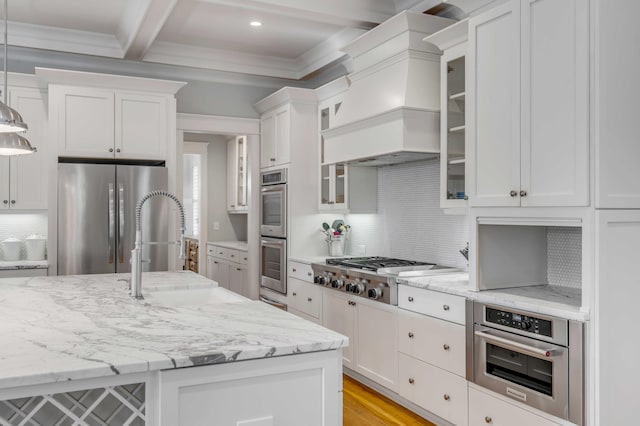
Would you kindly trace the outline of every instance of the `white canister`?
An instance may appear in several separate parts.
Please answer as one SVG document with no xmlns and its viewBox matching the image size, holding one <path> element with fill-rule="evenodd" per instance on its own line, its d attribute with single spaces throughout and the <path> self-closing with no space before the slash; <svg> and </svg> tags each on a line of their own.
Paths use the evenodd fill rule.
<svg viewBox="0 0 640 426">
<path fill-rule="evenodd" d="M 3 259 L 7 261 L 11 261 L 20 260 L 20 254 L 22 243 L 22 241 L 16 238 L 11 237 L 6 239 L 1 243 L 3 252 Z"/>
<path fill-rule="evenodd" d="M 46 238 L 38 234 L 34 234 L 29 236 L 25 239 L 26 251 L 26 256 L 28 260 L 44 260 L 45 258 Z"/>
</svg>

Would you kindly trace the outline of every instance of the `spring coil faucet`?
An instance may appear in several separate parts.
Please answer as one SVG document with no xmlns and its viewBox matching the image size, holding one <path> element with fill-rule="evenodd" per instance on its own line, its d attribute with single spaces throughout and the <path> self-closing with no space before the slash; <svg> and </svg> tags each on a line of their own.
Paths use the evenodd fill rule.
<svg viewBox="0 0 640 426">
<path fill-rule="evenodd" d="M 177 204 L 180 214 L 180 240 L 176 242 L 172 241 L 164 242 L 167 244 L 180 244 L 180 259 L 185 259 L 185 216 L 182 204 L 176 196 L 164 190 L 154 190 L 145 195 L 138 201 L 135 211 L 135 243 L 134 248 L 131 252 L 131 276 L 130 293 L 133 298 L 138 299 L 142 299 L 142 284 L 141 280 L 142 270 L 142 246 L 141 215 L 142 207 L 147 200 L 155 196 L 164 196 L 172 200 Z"/>
</svg>

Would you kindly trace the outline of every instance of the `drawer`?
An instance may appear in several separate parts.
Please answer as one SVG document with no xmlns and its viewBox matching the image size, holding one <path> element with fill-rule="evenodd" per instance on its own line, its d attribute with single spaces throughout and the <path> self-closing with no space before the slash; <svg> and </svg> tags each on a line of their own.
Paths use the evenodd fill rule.
<svg viewBox="0 0 640 426">
<path fill-rule="evenodd" d="M 216 257 L 228 260 L 234 262 L 239 263 L 246 264 L 247 253 L 236 250 L 218 246 L 213 245 L 207 247 L 207 255 Z"/>
<path fill-rule="evenodd" d="M 399 351 L 462 377 L 466 376 L 466 351 L 465 326 L 404 310 L 399 308 Z"/>
<path fill-rule="evenodd" d="M 466 426 L 468 421 L 467 390 L 468 385 L 466 380 L 456 375 L 401 353 L 399 353 L 399 380 L 398 391 L 401 396 L 442 418 L 458 426 Z"/>
<path fill-rule="evenodd" d="M 288 276 L 294 277 L 307 282 L 313 283 L 313 272 L 311 266 L 308 264 L 303 263 L 294 261 L 288 261 Z"/>
<path fill-rule="evenodd" d="M 248 252 L 237 250 L 233 250 L 235 251 L 235 255 L 234 262 L 239 263 L 243 265 L 247 265 L 248 257 Z"/>
<path fill-rule="evenodd" d="M 466 298 L 439 292 L 412 287 L 405 285 L 398 285 L 398 307 L 422 314 L 431 316 L 463 325 L 465 324 L 465 316 Z"/>
<path fill-rule="evenodd" d="M 288 281 L 288 291 L 287 304 L 292 308 L 315 318 L 320 318 L 320 314 L 322 307 L 322 287 L 291 277 Z"/>
<path fill-rule="evenodd" d="M 558 426 L 559 424 L 535 414 L 529 411 L 499 399 L 489 394 L 470 387 L 469 390 L 469 426 Z"/>
</svg>

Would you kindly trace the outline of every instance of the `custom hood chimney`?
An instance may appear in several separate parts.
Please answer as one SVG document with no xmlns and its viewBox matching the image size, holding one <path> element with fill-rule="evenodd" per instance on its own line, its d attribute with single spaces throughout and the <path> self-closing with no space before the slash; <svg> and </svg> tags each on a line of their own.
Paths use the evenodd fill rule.
<svg viewBox="0 0 640 426">
<path fill-rule="evenodd" d="M 423 159 L 438 155 L 440 151 L 439 124 L 440 96 L 440 50 L 422 39 L 456 22 L 449 19 L 414 12 L 404 11 L 386 21 L 341 49 L 353 58 L 354 72 L 349 75 L 350 85 L 331 129 L 324 131 L 324 162 L 329 164 L 338 163 L 376 166 Z"/>
</svg>

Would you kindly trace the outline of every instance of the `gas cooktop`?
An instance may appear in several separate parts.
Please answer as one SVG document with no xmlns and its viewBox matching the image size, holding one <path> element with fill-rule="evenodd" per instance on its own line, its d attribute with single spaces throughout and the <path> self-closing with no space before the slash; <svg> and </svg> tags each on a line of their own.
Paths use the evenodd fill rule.
<svg viewBox="0 0 640 426">
<path fill-rule="evenodd" d="M 372 271 L 376 272 L 381 269 L 390 268 L 404 267 L 423 266 L 423 269 L 428 269 L 436 264 L 431 263 L 407 260 L 384 257 L 372 256 L 370 257 L 335 258 L 330 258 L 326 260 L 327 264 Z"/>
</svg>

